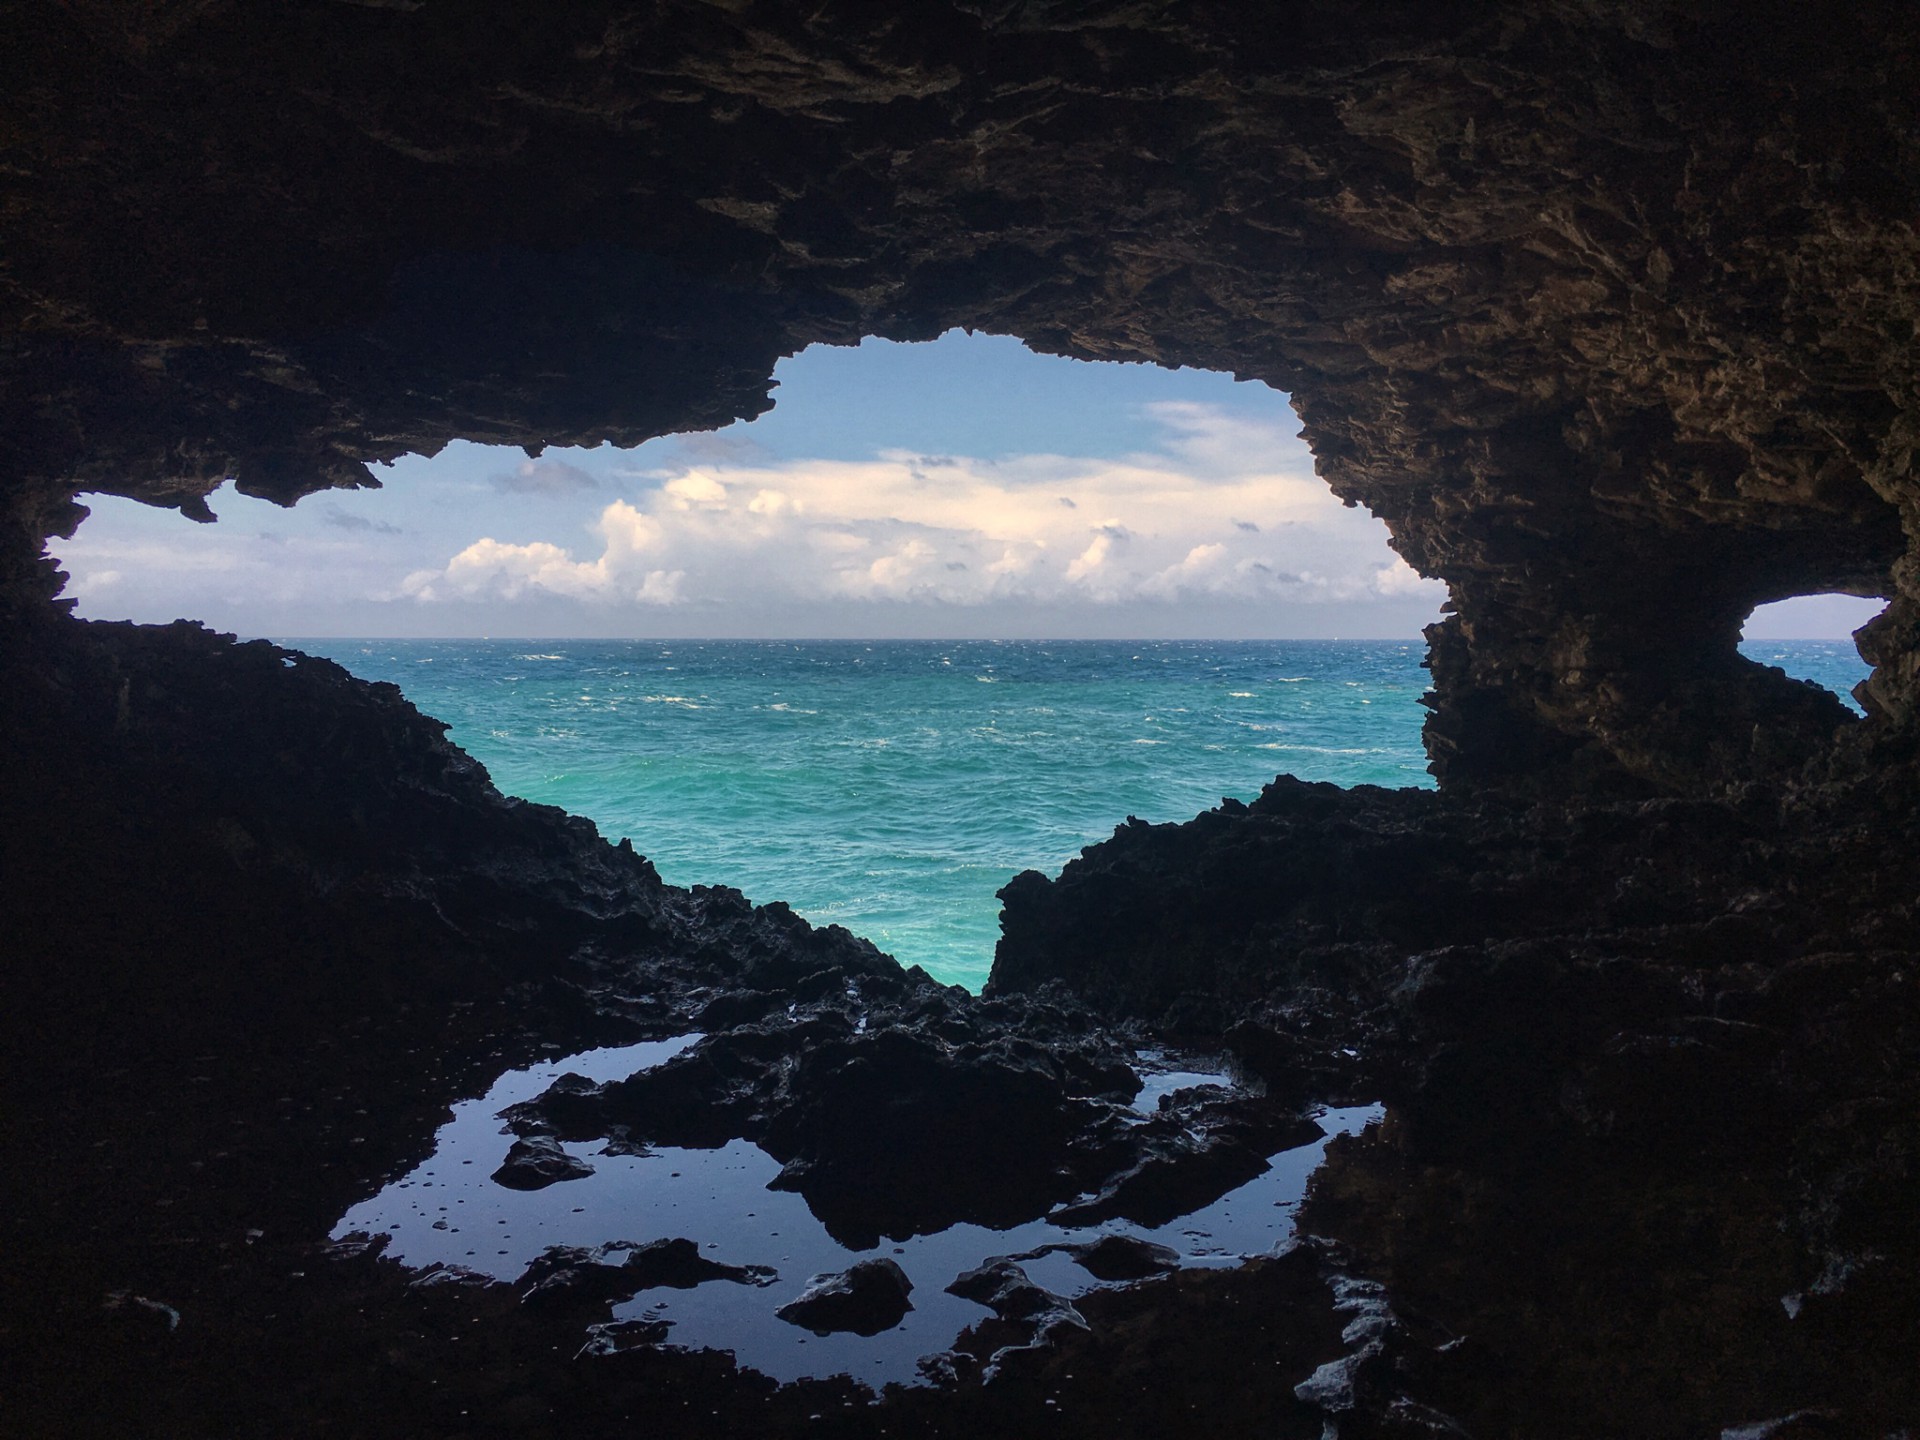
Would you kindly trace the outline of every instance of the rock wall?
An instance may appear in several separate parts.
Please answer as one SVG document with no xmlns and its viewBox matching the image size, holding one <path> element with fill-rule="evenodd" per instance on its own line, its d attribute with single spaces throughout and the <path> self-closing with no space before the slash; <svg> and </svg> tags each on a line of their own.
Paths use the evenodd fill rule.
<svg viewBox="0 0 1920 1440">
<path fill-rule="evenodd" d="M 1254 6 L 1231 0 L 665 0 L 653 5 L 422 0 L 0 0 L 0 889 L 12 944 L 0 975 L 6 1166 L 0 1341 L 24 1433 L 708 1434 L 1167 1435 L 1205 1415 L 1220 1435 L 1909 1434 L 1914 1424 L 1916 1080 L 1914 752 L 1920 728 L 1916 50 L 1912 6 L 1610 0 Z M 46 536 L 71 533 L 86 492 L 124 493 L 204 522 L 220 481 L 286 504 L 447 440 L 618 445 L 764 410 L 773 363 L 808 343 L 928 337 L 964 323 L 1067 355 L 1232 369 L 1292 393 L 1328 484 L 1383 516 L 1410 564 L 1451 584 L 1454 614 L 1433 632 L 1430 747 L 1442 794 L 1277 785 L 1184 827 L 1127 827 L 1062 872 L 1012 883 L 991 998 L 975 1001 L 732 890 L 675 891 L 581 820 L 509 800 L 399 696 L 317 661 L 199 631 L 80 624 L 60 614 Z M 849 1378 L 786 1386 L 632 1330 L 583 1371 L 575 1333 L 510 1292 L 322 1246 L 345 1204 L 418 1159 L 446 1104 L 540 1053 L 697 1029 L 710 1037 L 652 1080 L 555 1088 L 510 1118 L 530 1144 L 564 1134 L 767 1143 L 819 1211 L 856 1239 L 1032 1213 L 1085 1187 L 1098 1214 L 1244 1173 L 1310 1101 L 1385 1099 L 1391 1118 L 1333 1153 L 1306 1210 L 1315 1241 L 1268 1260 L 1096 1297 L 1044 1347 L 982 1327 L 936 1388 L 873 1398 Z M 1892 597 L 1862 638 L 1869 719 L 1734 653 L 1752 604 L 1820 588 Z M 1266 1092 L 1124 1116 L 1137 1042 L 1217 1044 Z M 1009 1345 L 1032 1352 L 987 1386 L 966 1377 Z"/>
<path fill-rule="evenodd" d="M 74 492 L 127 493 L 202 520 L 219 481 L 287 503 L 321 487 L 371 484 L 365 464 L 461 438 L 531 445 L 634 441 L 761 411 L 774 360 L 808 344 L 981 326 L 1066 355 L 1231 369 L 1290 391 L 1328 483 L 1385 518 L 1404 557 L 1452 586 L 1454 613 L 1434 636 L 1433 766 L 1446 785 L 1714 791 L 1827 753 L 1845 712 L 1733 653 L 1739 623 L 1752 604 L 1819 589 L 1894 597 L 1863 643 L 1876 669 L 1864 695 L 1883 743 L 1911 731 L 1920 697 L 1915 315 L 1920 314 L 1919 133 L 1909 84 L 1920 30 L 1907 6 L 1863 3 L 1820 19 L 1785 4 L 1577 0 L 1512 7 L 972 0 L 913 7 L 688 1 L 649 6 L 376 3 L 8 4 L 0 100 L 8 253 L 0 278 L 0 477 L 8 497 L 7 591 L 45 596 L 37 541 L 71 526 Z"/>
</svg>

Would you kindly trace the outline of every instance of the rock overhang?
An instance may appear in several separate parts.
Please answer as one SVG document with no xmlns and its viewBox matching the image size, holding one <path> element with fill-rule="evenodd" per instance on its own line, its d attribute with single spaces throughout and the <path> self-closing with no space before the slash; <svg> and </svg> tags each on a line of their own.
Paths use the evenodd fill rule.
<svg viewBox="0 0 1920 1440">
<path fill-rule="evenodd" d="M 366 464 L 461 437 L 541 447 L 711 427 L 764 409 L 774 361 L 811 343 L 930 336 L 958 324 L 1013 334 L 1048 352 L 1225 369 L 1288 390 L 1335 493 L 1379 513 L 1414 567 L 1450 582 L 1456 614 L 1437 635 L 1434 758 L 1444 784 L 1516 784 L 1515 769 L 1621 773 L 1657 789 L 1714 790 L 1827 752 L 1837 720 L 1731 654 L 1738 618 L 1759 601 L 1830 588 L 1895 596 L 1872 638 L 1871 712 L 1898 729 L 1912 712 L 1908 636 L 1920 244 L 1913 230 L 1916 132 L 1898 77 L 1915 29 L 1895 8 L 1858 7 L 1816 28 L 1779 7 L 1613 4 L 1476 12 L 1384 5 L 1358 10 L 1119 5 L 729 6 L 482 8 L 315 3 L 260 13 L 222 2 L 182 11 L 97 3 L 23 16 L 9 80 L 9 353 L 0 361 L 16 589 L 47 591 L 31 545 L 73 522 L 64 499 L 97 488 L 199 513 L 221 480 L 286 504 L 318 488 L 369 483 Z M 1681 728 L 1768 731 L 1761 758 L 1673 736 Z"/>
<path fill-rule="evenodd" d="M 0 790 L 19 943 L 8 1028 L 52 1080 L 19 1092 L 49 1124 L 21 1214 L 105 1215 L 111 1248 L 22 1225 L 20 1273 L 44 1316 L 37 1415 L 113 1412 L 139 1373 L 174 1416 L 231 1415 L 233 1364 L 323 1416 L 370 1373 L 394 1425 L 461 1433 L 470 1396 L 528 1424 L 544 1405 L 678 1404 L 670 1361 L 594 1387 L 530 1366 L 516 1395 L 394 1316 L 468 1327 L 470 1297 L 394 1298 L 391 1278 L 317 1267 L 298 1238 L 410 1148 L 473 1076 L 552 1045 L 749 1024 L 828 978 L 925 988 L 863 944 L 725 891 L 677 892 L 564 816 L 502 800 L 429 721 L 333 669 L 193 631 L 52 624 L 40 544 L 90 488 L 196 511 L 222 477 L 286 503 L 457 435 L 509 443 L 626 442 L 757 412 L 775 359 L 808 344 L 979 326 L 1058 353 L 1229 369 L 1292 393 L 1328 484 L 1386 517 L 1405 557 L 1453 586 L 1455 615 L 1434 634 L 1436 796 L 1279 785 L 1245 812 L 1119 838 L 1011 897 L 998 1000 L 940 1002 L 1029 1040 L 1050 979 L 1168 1031 L 1204 1032 L 1282 1098 L 1376 1084 L 1401 1107 L 1391 1127 L 1335 1154 L 1315 1223 L 1351 1244 L 1121 1300 L 1001 1400 L 941 1394 L 875 1414 L 1048 1419 L 1044 1389 L 1079 1377 L 1113 1432 L 1241 1395 L 1254 1434 L 1333 1360 L 1307 1296 L 1390 1280 L 1385 1350 L 1428 1402 L 1498 1424 L 1529 1407 L 1609 1434 L 1682 1415 L 1738 1426 L 1844 1390 L 1839 1426 L 1910 1418 L 1911 1269 L 1875 1261 L 1913 1250 L 1911 724 L 1920 684 L 1920 570 L 1914 563 L 1915 19 L 1900 6 L 1856 6 L 1812 26 L 1791 6 L 1300 7 L 1082 3 L 572 6 L 85 4 L 15 8 L 1 96 L 9 234 L 0 374 L 0 661 L 13 764 Z M 1755 601 L 1827 587 L 1892 596 L 1862 644 L 1876 666 L 1866 723 L 1733 657 L 1738 620 Z M 230 1325 L 193 1365 L 124 1323 L 172 1309 L 192 1340 L 209 1315 L 287 1316 L 306 1346 L 289 1365 L 275 1323 Z M 794 1126 L 808 1158 L 857 1118 L 823 1064 Z M 1312 1334 L 1270 1354 L 1261 1327 L 1217 1323 L 1243 1301 Z M 732 1371 L 697 1395 L 750 1429 L 754 1383 Z M 1113 1352 L 1142 1311 L 1162 1313 L 1153 1360 Z M 819 1405 L 805 1390 L 779 1401 L 797 1432 Z M 1514 1241 L 1538 1264 L 1515 1292 Z"/>
</svg>

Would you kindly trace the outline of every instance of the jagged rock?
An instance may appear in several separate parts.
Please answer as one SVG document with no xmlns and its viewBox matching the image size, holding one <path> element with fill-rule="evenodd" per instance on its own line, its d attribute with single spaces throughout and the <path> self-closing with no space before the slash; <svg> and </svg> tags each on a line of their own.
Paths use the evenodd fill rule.
<svg viewBox="0 0 1920 1440">
<path fill-rule="evenodd" d="M 1389 1122 L 1330 1153 L 1313 1204 L 1408 1300 L 1407 1366 L 1473 1433 L 1706 1434 L 1758 1424 L 1890 1435 L 1915 1415 L 1915 778 L 1920 775 L 1920 356 L 1913 8 L 1656 4 L 1305 7 L 1076 3 L 569 6 L 497 24 L 425 4 L 87 4 L 12 7 L 0 97 L 8 256 L 0 290 L 0 905 L 11 941 L 0 1018 L 16 1123 L 50 1151 L 19 1177 L 9 1274 L 37 1328 L 13 1357 L 21 1432 L 337 1428 L 378 1345 L 391 1426 L 465 1427 L 440 1379 L 498 1400 L 415 1323 L 530 1314 L 453 1280 L 413 1290 L 382 1261 L 293 1250 L 424 1144 L 449 1103 L 548 1046 L 683 1033 L 697 1015 L 737 1035 L 654 1079 L 553 1098 L 550 1136 L 763 1135 L 844 1231 L 1016 1214 L 1121 1176 L 1142 1157 L 1111 1113 L 1125 1059 L 1085 1015 L 1054 1027 L 1032 992 L 1058 982 L 1131 1021 L 1225 1035 L 1278 1100 L 1389 1098 Z M 122 493 L 206 521 L 217 486 L 288 502 L 450 440 L 624 444 L 764 411 L 774 361 L 812 342 L 925 337 L 957 324 L 1017 335 L 1050 352 L 1229 369 L 1291 392 L 1326 483 L 1384 518 L 1410 567 L 1448 581 L 1452 614 L 1430 633 L 1432 796 L 1288 786 L 1188 827 L 1132 827 L 1061 875 L 1013 882 L 992 999 L 964 1001 L 852 939 L 721 888 L 679 891 L 584 822 L 510 799 L 395 692 L 263 642 L 68 620 L 44 540 L 74 532 L 82 492 Z M 1056 1384 L 1090 1433 L 1228 1431 L 1319 1433 L 1294 1391 L 1334 1347 L 1300 1277 L 1257 1266 L 1090 1297 L 1138 1330 L 1067 1335 Z M 1867 721 L 1733 649 L 1751 604 L 1820 588 L 1892 597 L 1861 637 Z M 734 1432 L 804 1430 L 815 1408 L 763 1427 L 752 1383 L 715 1361 L 660 1359 L 657 1413 L 631 1418 L 538 1371 L 554 1338 L 515 1330 L 506 1367 L 599 1430 L 704 1415 Z M 223 1333 L 163 1372 L 95 1333 L 124 1248 Z M 900 1124 L 957 1139 L 958 1196 L 869 1149 L 855 1079 L 904 1081 Z M 897 1038 L 848 1039 L 855 982 Z M 1011 1150 L 947 1111 L 984 1098 Z M 1705 1103 L 1699 1119 L 1661 1120 L 1668 1084 Z M 1739 1120 L 1737 1155 L 1707 1138 L 1712 1116 Z M 244 1266 L 219 1247 L 267 1221 Z M 492 1418 L 546 1423 L 519 1395 Z"/>
<path fill-rule="evenodd" d="M 1264 1172 L 1273 1153 L 1313 1142 L 1324 1133 L 1318 1124 L 1287 1109 L 1231 1096 L 1215 1087 L 1197 1087 L 1162 1097 L 1159 1113 L 1119 1135 L 1109 1154 L 1117 1164 L 1091 1196 L 1057 1208 L 1049 1217 L 1056 1224 L 1071 1227 L 1088 1226 L 1121 1217 L 1152 1228 L 1197 1210 Z"/>
<path fill-rule="evenodd" d="M 602 1358 L 664 1343 L 670 1334 L 673 1322 L 663 1319 L 640 1318 L 598 1323 L 588 1326 L 586 1333 L 586 1342 L 577 1353 L 576 1358 Z"/>
<path fill-rule="evenodd" d="M 688 1289 L 716 1280 L 767 1287 L 778 1279 L 776 1270 L 759 1265 L 731 1266 L 703 1257 L 696 1242 L 676 1237 L 640 1244 L 622 1241 L 595 1247 L 551 1247 L 531 1263 L 522 1278 L 522 1303 L 533 1305 L 580 1302 L 592 1304 L 629 1299 L 643 1290 L 654 1288 Z"/>
<path fill-rule="evenodd" d="M 1738 624 L 1755 602 L 1824 588 L 1899 596 L 1866 641 L 1880 668 L 1864 693 L 1890 728 L 1911 727 L 1917 691 L 1910 437 L 1916 419 L 1914 135 L 1896 106 L 1914 23 L 1897 7 L 1850 7 L 1815 37 L 1782 16 L 1624 0 L 1493 17 L 1406 7 L 1296 16 L 1283 46 L 1241 12 L 1114 4 L 945 6 L 911 24 L 874 26 L 857 9 L 559 10 L 491 50 L 411 9 L 332 6 L 261 39 L 231 2 L 153 20 L 127 9 L 39 17 L 12 37 L 10 319 L 21 339 L 0 355 L 8 592 L 40 599 L 55 583 L 35 558 L 40 538 L 72 527 L 77 490 L 126 492 L 204 520 L 218 483 L 285 502 L 327 487 L 372 484 L 366 464 L 461 437 L 507 445 L 630 443 L 763 412 L 774 360 L 809 343 L 979 326 L 1077 357 L 1208 366 L 1287 389 L 1334 492 L 1383 516 L 1412 567 L 1448 579 L 1455 613 L 1434 631 L 1433 763 L 1456 785 L 1711 791 L 1828 754 L 1850 722 L 1836 701 L 1736 655 Z M 62 103 L 111 73 L 113 104 Z"/>
<path fill-rule="evenodd" d="M 1059 1166 L 1068 1138 L 1094 1115 L 1087 1103 L 1068 1098 L 1057 1067 L 1045 1057 L 979 1047 L 958 1050 L 910 1033 L 884 1030 L 805 1054 L 794 1080 L 795 1102 L 775 1116 L 763 1144 L 788 1164 L 776 1184 L 801 1191 L 831 1232 L 856 1243 L 907 1230 L 936 1229 L 961 1218 L 985 1224 L 1010 1224 L 1039 1211 L 1066 1187 Z"/>
<path fill-rule="evenodd" d="M 1002 1320 L 1022 1322 L 1043 1329 L 1052 1323 L 1065 1323 L 1085 1328 L 1085 1321 L 1066 1299 L 1033 1283 L 1022 1268 L 1012 1257 L 996 1257 L 962 1274 L 946 1287 L 949 1293 L 987 1306 Z"/>
<path fill-rule="evenodd" d="M 776 1315 L 789 1323 L 822 1333 L 841 1331 L 870 1336 L 895 1327 L 913 1307 L 908 1297 L 914 1286 L 900 1266 L 889 1258 L 878 1258 L 858 1263 L 842 1272 L 815 1275 L 800 1296 L 775 1310 Z"/>
<path fill-rule="evenodd" d="M 437 1289 L 450 1287 L 489 1288 L 500 1283 L 496 1277 L 474 1268 L 460 1265 L 436 1264 L 427 1268 L 409 1282 L 410 1289 Z"/>
<path fill-rule="evenodd" d="M 1096 1278 L 1105 1281 L 1126 1281 L 1146 1278 L 1178 1269 L 1180 1264 L 1179 1253 L 1169 1247 L 1133 1236 L 1115 1234 L 1104 1236 L 1098 1241 L 1071 1249 L 1074 1260 Z"/>
<path fill-rule="evenodd" d="M 1070 1301 L 1034 1283 L 1013 1257 L 998 1257 L 962 1274 L 946 1287 L 950 1293 L 986 1306 L 994 1312 L 996 1324 L 974 1327 L 961 1340 L 980 1366 L 983 1379 L 991 1380 L 1004 1373 L 1009 1364 L 1044 1353 L 1062 1330 L 1087 1331 L 1089 1323 Z"/>
<path fill-rule="evenodd" d="M 584 1178 L 594 1172 L 594 1167 L 588 1162 L 567 1152 L 558 1141 L 546 1136 L 536 1136 L 515 1141 L 508 1151 L 506 1159 L 491 1177 L 495 1183 L 516 1190 L 537 1190 L 556 1183 Z"/>
</svg>

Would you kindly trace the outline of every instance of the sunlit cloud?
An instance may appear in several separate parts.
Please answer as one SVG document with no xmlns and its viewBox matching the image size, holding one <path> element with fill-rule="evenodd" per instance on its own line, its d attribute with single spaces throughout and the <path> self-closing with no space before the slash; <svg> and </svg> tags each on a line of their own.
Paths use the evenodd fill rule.
<svg viewBox="0 0 1920 1440">
<path fill-rule="evenodd" d="M 407 576 L 402 592 L 424 601 L 487 594 L 513 599 L 532 589 L 563 597 L 627 600 L 652 605 L 676 603 L 684 572 L 645 564 L 645 557 L 660 548 L 665 534 L 661 524 L 626 501 L 615 501 L 602 512 L 596 527 L 604 542 L 600 557 L 590 562 L 578 561 L 550 541 L 512 544 L 485 537 L 456 554 L 441 571 L 422 570 Z"/>
<path fill-rule="evenodd" d="M 435 568 L 407 576 L 401 592 L 423 603 L 545 595 L 609 606 L 722 605 L 840 600 L 974 606 L 1001 602 L 1119 604 L 1200 597 L 1353 602 L 1441 593 L 1398 559 L 1383 567 L 1379 522 L 1340 504 L 1302 462 L 1301 446 L 1277 426 L 1183 401 L 1149 406 L 1165 437 L 1161 449 L 1115 460 L 1040 454 L 991 459 L 888 450 L 868 459 L 682 463 L 630 474 L 645 484 L 641 494 L 605 505 L 581 547 L 481 537 Z"/>
</svg>

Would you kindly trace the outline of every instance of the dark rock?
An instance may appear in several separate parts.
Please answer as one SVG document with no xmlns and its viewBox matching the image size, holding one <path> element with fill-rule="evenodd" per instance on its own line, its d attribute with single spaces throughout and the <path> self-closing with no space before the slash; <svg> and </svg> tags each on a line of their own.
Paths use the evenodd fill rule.
<svg viewBox="0 0 1920 1440">
<path fill-rule="evenodd" d="M 167 1303 L 123 1289 L 108 1292 L 102 1304 L 102 1309 L 129 1328 L 154 1334 L 177 1332 L 181 1322 L 179 1311 Z"/>
<path fill-rule="evenodd" d="M 913 1307 L 908 1297 L 914 1286 L 903 1270 L 891 1259 L 881 1258 L 859 1262 L 843 1272 L 815 1275 L 800 1296 L 774 1311 L 782 1320 L 820 1333 L 849 1332 L 869 1337 L 896 1326 Z"/>
<path fill-rule="evenodd" d="M 545 1136 L 517 1140 L 510 1148 L 505 1161 L 491 1176 L 495 1183 L 516 1190 L 537 1190 L 555 1183 L 583 1178 L 593 1173 L 593 1165 L 565 1151 L 559 1141 Z"/>
<path fill-rule="evenodd" d="M 598 1323 L 587 1327 L 586 1341 L 575 1358 L 600 1358 L 624 1353 L 636 1349 L 660 1345 L 668 1339 L 672 1326 L 670 1320 L 641 1318 Z"/>
<path fill-rule="evenodd" d="M 1075 1324 L 1085 1329 L 1085 1321 L 1066 1299 L 1035 1284 L 1011 1257 L 998 1257 L 962 1274 L 946 1287 L 949 1293 L 988 1306 L 1001 1320 L 1026 1322 L 1040 1327 L 1055 1322 Z"/>
<path fill-rule="evenodd" d="M 438 1289 L 450 1287 L 488 1288 L 501 1283 L 496 1277 L 473 1268 L 459 1265 L 437 1264 L 428 1267 L 408 1283 L 410 1289 Z"/>
<path fill-rule="evenodd" d="M 1093 1114 L 1085 1102 L 1069 1099 L 1057 1068 L 1042 1055 L 1022 1056 L 1013 1048 L 954 1048 L 901 1030 L 857 1037 L 807 1054 L 793 1082 L 795 1101 L 776 1116 L 762 1143 L 788 1165 L 777 1184 L 802 1192 L 817 1215 L 843 1243 L 870 1243 L 881 1234 L 903 1235 L 964 1220 L 987 1225 L 1018 1223 L 1072 1187 L 1059 1170 L 1066 1142 Z"/>
<path fill-rule="evenodd" d="M 776 1282 L 778 1272 L 763 1266 L 731 1266 L 705 1258 L 694 1241 L 678 1237 L 645 1243 L 615 1242 L 597 1247 L 551 1247 L 531 1263 L 521 1280 L 523 1304 L 542 1305 L 580 1302 L 591 1305 L 628 1299 L 644 1290 L 654 1288 L 690 1289 L 716 1279 L 761 1287 Z"/>
<path fill-rule="evenodd" d="M 1118 1135 L 1109 1153 L 1119 1163 L 1091 1196 L 1057 1208 L 1048 1218 L 1062 1226 L 1088 1226 L 1119 1217 L 1152 1228 L 1200 1208 L 1266 1171 L 1271 1154 L 1315 1141 L 1324 1133 L 1318 1124 L 1284 1108 L 1227 1096 L 1219 1087 L 1196 1087 L 1163 1097 L 1158 1113 Z"/>
<path fill-rule="evenodd" d="M 1227 1036 L 1276 1102 L 1386 1097 L 1390 1121 L 1330 1151 L 1313 1203 L 1403 1306 L 1392 1359 L 1309 1392 L 1354 1399 L 1354 1429 L 1656 1437 L 1758 1427 L 1887 1436 L 1915 1416 L 1916 819 L 1920 781 L 1920 373 L 1913 6 L 1657 5 L 1294 7 L 1085 3 L 554 6 L 486 25 L 428 4 L 12 6 L 0 90 L 8 237 L 0 304 L 0 909 L 9 924 L 0 1032 L 12 1124 L 42 1148 L 9 1195 L 10 1420 L 20 1433 L 317 1432 L 373 1422 L 405 1434 L 549 1423 L 530 1386 L 570 1413 L 550 1428 L 803 1432 L 821 1390 L 764 1388 L 725 1361 L 634 1349 L 630 1387 L 570 1385 L 541 1317 L 454 1280 L 411 1291 L 392 1265 L 293 1248 L 422 1152 L 449 1103 L 551 1047 L 681 1033 L 699 1015 L 731 1037 L 629 1086 L 565 1090 L 516 1118 L 527 1141 L 765 1138 L 840 1234 L 1021 1217 L 1078 1191 L 1176 1205 L 1226 1182 L 1261 1148 L 1223 1112 L 1183 1149 L 1172 1112 L 1123 1129 L 1123 1046 L 1042 988 L 1064 984 L 1128 1023 Z M 584 821 L 511 799 L 396 692 L 264 642 L 70 619 L 46 538 L 71 536 L 95 490 L 209 519 L 217 487 L 288 503 L 449 441 L 619 445 L 763 412 L 776 359 L 813 342 L 925 336 L 973 325 L 1077 357 L 1207 366 L 1287 388 L 1333 493 L 1382 517 L 1410 567 L 1448 582 L 1450 616 L 1431 630 L 1428 748 L 1440 795 L 1282 783 L 1183 827 L 1131 825 L 1061 874 L 1012 881 L 991 998 L 978 1004 L 724 886 L 680 891 Z M 1062 1396 L 1091 1433 L 1321 1432 L 1295 1388 L 1339 1357 L 1321 1279 L 1256 1264 L 1091 1297 L 1126 1333 L 1062 1332 L 1060 1355 L 970 1395 L 973 1433 L 1039 1431 Z M 1754 603 L 1826 589 L 1892 598 L 1860 637 L 1866 719 L 1735 649 Z M 127 1284 L 122 1253 L 218 1334 L 161 1367 L 102 1327 L 95 1297 Z M 959 1424 L 901 1394 L 869 1423 Z M 877 1077 L 905 1097 L 863 1130 Z M 498 1346 L 445 1344 L 485 1314 Z"/>
<path fill-rule="evenodd" d="M 764 1287 L 778 1280 L 777 1272 L 767 1267 L 755 1265 L 733 1266 L 714 1261 L 702 1255 L 694 1241 L 681 1238 L 656 1241 L 633 1248 L 627 1253 L 624 1268 L 639 1281 L 639 1288 L 661 1287 L 687 1289 L 716 1279 Z"/>
<path fill-rule="evenodd" d="M 1168 1247 L 1131 1235 L 1105 1235 L 1100 1240 L 1073 1250 L 1073 1260 L 1098 1279 L 1106 1281 L 1125 1281 L 1141 1279 L 1179 1269 L 1179 1253 Z"/>
<path fill-rule="evenodd" d="M 1033 1283 L 1013 1257 L 998 1257 L 962 1274 L 946 1288 L 950 1293 L 986 1306 L 994 1312 L 995 1322 L 972 1328 L 962 1339 L 961 1345 L 978 1360 L 983 1380 L 992 1380 L 1004 1373 L 1007 1366 L 1043 1354 L 1061 1331 L 1086 1331 L 1089 1327 L 1082 1313 L 1068 1300 Z"/>
</svg>

